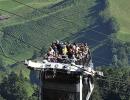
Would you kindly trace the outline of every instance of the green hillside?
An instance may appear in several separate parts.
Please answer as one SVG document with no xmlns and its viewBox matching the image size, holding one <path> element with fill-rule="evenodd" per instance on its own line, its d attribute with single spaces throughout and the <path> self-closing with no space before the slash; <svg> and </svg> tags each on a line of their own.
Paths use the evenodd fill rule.
<svg viewBox="0 0 130 100">
<path fill-rule="evenodd" d="M 111 48 L 109 47 L 107 42 L 112 38 L 108 37 L 115 32 L 114 28 L 112 28 L 113 21 L 111 17 L 112 17 L 116 18 L 117 24 L 121 25 L 120 26 L 120 29 L 117 34 L 117 37 L 122 40 L 126 40 L 129 41 L 129 25 L 126 25 L 129 23 L 127 14 L 129 10 L 127 6 L 124 5 L 128 4 L 128 2 L 122 3 L 122 1 L 118 2 L 110 0 L 109 2 L 106 0 L 100 0 L 102 1 L 94 0 L 41 0 L 37 1 L 33 0 L 25 1 L 27 0 L 21 1 L 19 1 L 27 5 L 20 4 L 11 0 L 10 1 L 6 0 L 1 0 L 0 7 L 2 9 L 9 11 L 9 13 L 4 11 L 0 11 L 1 15 L 5 15 L 9 16 L 9 19 L 5 20 L 1 20 L 1 27 L 0 25 L 1 31 L 1 40 L 0 38 L 1 44 L 0 53 L 14 58 L 20 61 L 29 58 L 31 58 L 34 52 L 39 52 L 39 51 L 42 47 L 47 48 L 50 44 L 53 41 L 57 39 L 65 41 L 83 42 L 87 42 L 93 50 L 93 54 L 104 58 L 108 60 L 106 61 L 101 61 L 106 63 L 110 63 L 111 61 L 112 54 L 111 53 Z M 127 11 L 126 14 L 121 14 L 119 17 L 119 11 L 125 13 L 124 10 Z M 11 60 L 7 60 L 5 63 L 10 64 L 15 62 L 11 62 Z M 101 60 L 95 57 L 94 57 L 95 60 Z M 10 14 L 10 12 L 16 14 L 18 15 L 16 15 Z M 6 6 L 2 6 L 6 4 L 8 5 Z M 32 7 L 25 6 L 28 5 Z M 106 54 L 107 51 L 109 55 Z M 122 10 L 120 10 L 121 8 L 122 6 Z M 127 16 L 127 18 L 124 17 Z"/>
<path fill-rule="evenodd" d="M 114 77 L 122 78 L 126 81 L 130 77 L 128 67 L 130 63 L 130 20 L 129 22 L 130 14 L 130 5 L 129 7 L 130 1 L 128 0 L 16 0 L 19 2 L 15 2 L 15 0 L 0 0 L 0 17 L 7 17 L 7 19 L 0 19 L 0 84 L 3 80 L 2 79 L 12 72 L 16 72 L 16 75 L 24 77 L 26 82 L 21 84 L 21 81 L 19 82 L 25 89 L 29 97 L 38 95 L 38 91 L 36 92 L 35 88 L 32 84 L 38 84 L 38 73 L 30 70 L 25 67 L 24 62 L 25 59 L 35 59 L 41 50 L 46 51 L 52 42 L 53 41 L 57 40 L 74 42 L 78 42 L 87 43 L 91 50 L 93 61 L 95 67 L 100 70 L 102 69 L 104 73 L 108 76 L 112 75 Z M 101 91 L 97 90 L 94 95 L 92 99 L 95 100 L 104 100 L 99 97 L 98 99 L 99 94 L 106 98 L 105 100 L 109 100 L 110 96 L 113 92 L 109 90 L 109 92 L 104 90 L 100 89 Z M 112 90 L 115 85 L 108 88 Z M 120 95 L 116 90 L 117 97 Z M 29 100 L 38 100 L 30 98 Z M 120 100 L 126 100 L 128 99 L 118 99 Z M 119 41 L 121 40 L 126 41 L 126 42 Z M 2 96 L 0 93 L 0 99 Z M 32 94 L 35 92 L 37 94 Z M 112 99 L 115 100 L 119 100 L 117 99 Z M 126 67 L 125 69 L 122 67 Z M 123 88 L 122 87 L 121 92 Z"/>
<path fill-rule="evenodd" d="M 110 4 L 110 9 L 112 16 L 114 16 L 118 22 L 120 26 L 120 30 L 117 35 L 119 39 L 123 40 L 124 41 L 130 41 L 130 19 L 129 21 L 130 15 L 130 9 L 129 11 L 130 8 L 129 3 L 130 5 L 130 0 L 109 0 Z"/>
<path fill-rule="evenodd" d="M 23 12 L 24 14 L 25 10 L 23 11 L 20 10 L 25 9 L 26 9 L 26 11 L 30 10 L 25 8 L 28 8 L 24 6 L 26 5 L 22 5 L 19 3 L 20 2 L 33 7 L 38 8 L 42 8 L 49 5 L 55 4 L 63 0 L 0 0 L 0 5 L 1 9 L 2 9 L 15 12 Z M 16 1 L 20 1 L 18 2 L 14 2 Z"/>
<path fill-rule="evenodd" d="M 65 0 L 62 4 L 62 6 L 58 4 L 51 7 L 53 8 L 47 8 L 48 14 L 45 14 L 47 15 L 41 13 L 40 15 L 38 14 L 30 19 L 27 19 L 27 22 L 26 20 L 19 17 L 13 16 L 15 19 L 16 17 L 15 21 L 21 20 L 25 22 L 23 22 L 15 25 L 11 25 L 5 22 L 2 23 L 4 24 L 8 24 L 3 27 L 2 28 L 3 36 L 1 40 L 3 49 L 6 54 L 13 57 L 17 58 L 20 60 L 26 59 L 31 57 L 34 50 L 36 50 L 36 49 L 26 45 L 22 42 L 18 40 L 19 39 L 34 45 L 39 48 L 46 46 L 54 40 L 58 39 L 62 40 L 79 31 L 87 27 L 91 23 L 86 23 L 85 18 L 89 12 L 89 9 L 90 7 L 95 5 L 95 0 L 89 1 L 91 0 L 85 1 L 87 0 L 75 1 L 72 0 L 72 2 Z M 17 39 L 10 36 L 8 35 L 12 35 L 18 38 Z M 8 19 L 11 21 L 14 21 L 13 17 L 12 19 Z M 24 15 L 27 16 L 28 13 Z M 54 9 L 56 10 L 51 10 Z"/>
<path fill-rule="evenodd" d="M 25 17 L 25 18 L 18 18 L 16 16 L 12 16 L 12 14 L 10 14 L 7 12 L 6 14 L 4 11 L 0 11 L 0 13 L 1 15 L 6 15 L 6 16 L 9 16 L 9 19 L 5 20 L 1 22 L 2 23 L 2 26 L 7 26 L 7 25 L 14 25 L 14 24 L 22 23 L 28 20 L 30 20 L 30 18 L 27 16 L 35 10 L 26 6 L 25 5 L 31 6 L 30 7 L 33 7 L 37 9 L 40 9 L 40 8 L 45 8 L 51 5 L 57 4 L 59 2 L 63 0 L 42 0 L 42 1 L 39 0 L 39 1 L 36 1 L 36 0 L 21 0 L 19 2 L 15 2 L 15 0 L 2 0 L 0 1 L 0 8 L 4 10 L 10 11 L 11 13 L 14 13 L 23 17 Z M 23 3 L 23 4 L 20 4 L 19 2 Z M 24 6 L 23 4 L 25 4 Z M 31 15 L 32 16 L 32 15 Z"/>
</svg>

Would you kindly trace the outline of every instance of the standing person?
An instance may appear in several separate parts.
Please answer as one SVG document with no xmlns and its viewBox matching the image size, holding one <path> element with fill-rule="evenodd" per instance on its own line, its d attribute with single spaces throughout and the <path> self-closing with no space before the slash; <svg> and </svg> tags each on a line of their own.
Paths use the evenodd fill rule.
<svg viewBox="0 0 130 100">
<path fill-rule="evenodd" d="M 76 55 L 76 43 L 73 43 L 73 51 Z"/>
<path fill-rule="evenodd" d="M 89 48 L 87 46 L 87 51 L 84 52 L 84 61 L 83 59 L 84 63 L 84 66 L 88 66 L 89 68 L 90 65 L 93 66 L 91 62 L 92 62 L 92 58 L 91 53 Z"/>
<path fill-rule="evenodd" d="M 86 57 L 87 57 L 86 61 L 89 68 L 90 65 L 93 66 L 92 60 L 92 56 L 90 50 L 91 49 L 88 49 L 88 53 Z"/>
<path fill-rule="evenodd" d="M 55 44 L 57 48 L 58 54 L 60 54 L 61 56 L 62 52 L 62 49 L 61 44 L 59 40 L 58 41 L 57 39 Z"/>
<path fill-rule="evenodd" d="M 64 43 L 62 42 L 60 42 L 60 46 L 59 53 L 60 55 L 64 55 L 63 54 Z"/>
<path fill-rule="evenodd" d="M 54 53 L 55 53 L 52 47 L 50 47 L 47 54 L 48 56 L 48 61 L 53 61 L 54 57 Z"/>
<path fill-rule="evenodd" d="M 58 50 L 55 42 L 53 42 L 51 47 L 52 47 L 55 53 L 56 56 L 58 54 Z"/>
<path fill-rule="evenodd" d="M 59 40 L 56 40 L 55 44 L 57 48 L 58 54 L 59 52 L 59 47 L 60 49 Z"/>
<path fill-rule="evenodd" d="M 66 42 L 66 47 L 68 52 L 69 50 L 70 43 L 68 42 Z"/>
<path fill-rule="evenodd" d="M 69 51 L 67 53 L 69 59 L 72 59 L 73 57 L 73 49 L 71 48 L 69 48 Z"/>
<path fill-rule="evenodd" d="M 87 58 L 88 50 L 88 46 L 86 44 L 82 44 L 82 56 L 83 54 L 82 58 L 82 62 L 83 66 L 86 66 Z"/>
<path fill-rule="evenodd" d="M 54 56 L 55 62 L 57 62 L 58 54 L 57 46 L 55 44 L 53 48 L 54 52 Z"/>
<path fill-rule="evenodd" d="M 66 45 L 64 45 L 62 51 L 64 56 L 65 55 L 66 55 L 68 51 Z"/>
<path fill-rule="evenodd" d="M 52 47 L 50 47 L 48 51 L 49 55 L 55 56 L 54 55 L 54 51 Z"/>
<path fill-rule="evenodd" d="M 89 48 L 87 44 L 87 43 L 84 44 L 85 54 L 88 54 Z"/>
<path fill-rule="evenodd" d="M 79 44 L 79 49 L 80 47 L 79 51 L 79 55 L 80 61 L 79 59 L 80 65 L 84 65 L 83 62 L 84 54 L 85 48 L 84 50 L 84 45 L 83 42 L 80 46 Z"/>
<path fill-rule="evenodd" d="M 76 45 L 76 54 L 78 54 L 80 49 L 79 45 L 77 43 Z"/>
</svg>

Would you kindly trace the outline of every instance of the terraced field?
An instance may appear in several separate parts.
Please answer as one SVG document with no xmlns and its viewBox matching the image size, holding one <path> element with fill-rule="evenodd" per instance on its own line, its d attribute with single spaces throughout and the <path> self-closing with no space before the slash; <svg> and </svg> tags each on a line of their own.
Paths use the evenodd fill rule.
<svg viewBox="0 0 130 100">
<path fill-rule="evenodd" d="M 58 4 L 56 3 L 63 1 L 61 0 L 41 0 L 43 1 L 37 0 L 18 0 L 20 1 L 16 0 L 1 0 L 0 3 L 0 9 L 8 11 L 15 14 L 18 14 L 14 16 L 15 15 L 9 14 L 10 13 L 4 11 L 0 11 L 0 14 L 3 15 L 11 17 L 7 20 L 5 20 L 1 22 L 2 24 L 2 26 L 12 25 L 17 24 L 22 22 L 22 23 L 26 21 L 26 20 L 30 20 L 31 19 L 26 17 L 26 16 L 30 14 L 30 13 L 34 11 L 35 10 L 26 6 L 25 5 L 29 5 L 27 6 L 33 7 L 37 9 L 38 9 L 50 6 L 51 5 Z M 19 15 L 23 17 L 24 17 L 26 18 L 20 18 L 18 17 L 17 19 L 17 15 Z M 24 6 L 23 4 L 24 4 L 25 4 Z M 17 1 L 19 2 L 16 2 Z"/>
<path fill-rule="evenodd" d="M 104 49 L 103 49 L 106 42 L 109 38 L 110 39 L 107 35 L 111 35 L 112 34 L 110 29 L 109 28 L 109 18 L 109 12 L 113 18 L 114 16 L 120 26 L 120 30 L 117 34 L 117 37 L 122 40 L 129 41 L 129 9 L 128 11 L 129 7 L 127 4 L 129 4 L 129 1 L 113 0 L 109 0 L 109 8 L 107 8 L 107 4 L 105 1 L 91 0 L 36 0 L 30 0 L 26 1 L 26 0 L 18 1 L 27 5 L 20 4 L 11 0 L 1 0 L 0 3 L 0 8 L 8 11 L 14 13 L 12 14 L 7 13 L 9 12 L 1 11 L 1 15 L 5 15 L 9 16 L 9 19 L 0 21 L 1 25 L 0 27 L 1 29 L 1 54 L 5 54 L 11 57 L 15 58 L 20 61 L 25 59 L 28 58 L 32 57 L 34 51 L 38 51 L 43 47 L 47 48 L 53 40 L 59 39 L 60 40 L 66 41 L 66 40 L 70 41 L 83 42 L 87 42 L 91 46 L 89 47 L 94 47 L 93 52 L 94 50 L 94 55 L 102 56 L 106 57 L 107 56 L 109 60 L 111 54 L 107 55 L 104 54 L 106 54 Z M 98 48 L 102 48 L 104 52 L 96 52 L 98 51 L 102 51 Z M 5 62 L 11 64 L 11 60 Z M 110 53 L 108 49 L 106 47 L 106 51 Z M 27 7 L 30 6 L 32 7 Z M 16 14 L 18 15 L 13 15 Z M 16 16 L 19 15 L 21 16 Z"/>
<path fill-rule="evenodd" d="M 44 46 L 48 46 L 53 40 L 58 39 L 63 40 L 68 37 L 69 37 L 73 34 L 87 27 L 91 23 L 86 23 L 86 19 L 88 19 L 84 17 L 88 15 L 86 14 L 89 14 L 89 9 L 90 7 L 95 5 L 95 0 L 87 0 L 75 1 L 75 2 L 72 0 L 72 2 L 65 0 L 64 2 L 60 2 L 56 4 L 52 5 L 48 8 L 47 9 L 48 13 L 46 15 L 44 12 L 42 16 L 42 14 L 38 14 L 34 17 L 26 20 L 26 21 L 20 17 L 16 16 L 15 18 L 13 14 L 11 19 L 1 22 L 5 25 L 2 28 L 3 36 L 1 40 L 2 46 L 5 53 L 10 56 L 16 58 L 20 60 L 22 60 L 26 58 L 30 58 L 32 55 L 34 50 L 38 50 L 36 48 L 29 46 L 20 41 L 19 40 L 19 39 L 26 42 L 30 44 L 32 44 L 39 48 L 43 47 Z M 22 16 L 27 16 L 28 13 L 24 15 L 22 12 Z M 16 37 L 16 38 L 9 36 L 12 35 Z M 38 11 L 39 11 L 42 9 L 41 7 Z M 14 21 L 13 17 L 14 18 L 16 19 Z M 32 9 L 33 11 L 35 10 L 33 9 Z M 56 10 L 51 10 L 54 9 Z M 62 7 L 61 5 L 62 3 Z"/>
</svg>

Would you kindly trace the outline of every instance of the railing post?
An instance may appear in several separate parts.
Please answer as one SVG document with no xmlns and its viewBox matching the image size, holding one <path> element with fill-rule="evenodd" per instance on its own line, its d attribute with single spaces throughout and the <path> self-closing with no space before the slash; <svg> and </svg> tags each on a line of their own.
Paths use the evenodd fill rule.
<svg viewBox="0 0 130 100">
<path fill-rule="evenodd" d="M 83 89 L 82 82 L 82 75 L 80 75 L 80 100 L 82 100 L 82 95 L 83 97 L 82 92 L 82 87 Z"/>
</svg>

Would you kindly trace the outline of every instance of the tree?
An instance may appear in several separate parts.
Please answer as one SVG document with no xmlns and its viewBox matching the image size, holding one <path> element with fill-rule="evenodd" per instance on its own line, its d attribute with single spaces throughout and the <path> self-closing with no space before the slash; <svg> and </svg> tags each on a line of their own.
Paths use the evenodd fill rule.
<svg viewBox="0 0 130 100">
<path fill-rule="evenodd" d="M 0 96 L 0 100 L 5 100 L 1 95 Z"/>
<path fill-rule="evenodd" d="M 5 99 L 10 100 L 27 100 L 28 98 L 26 88 L 28 87 L 24 87 L 24 81 L 21 81 L 18 76 L 18 75 L 13 72 L 10 72 L 12 73 L 7 76 L 9 77 L 5 77 L 0 85 L 0 93 Z"/>
<path fill-rule="evenodd" d="M 112 63 L 116 68 L 117 66 L 117 64 L 118 60 L 117 55 L 113 55 L 112 62 Z"/>
<path fill-rule="evenodd" d="M 22 70 L 20 70 L 19 77 L 20 80 L 24 81 L 25 79 L 23 75 Z"/>
<path fill-rule="evenodd" d="M 3 70 L 1 71 L 5 70 L 5 65 L 2 58 L 0 56 L 0 70 Z"/>
<path fill-rule="evenodd" d="M 39 91 L 38 88 L 35 88 L 33 95 L 30 97 L 29 96 L 29 100 L 38 100 L 39 95 Z"/>
<path fill-rule="evenodd" d="M 127 46 L 128 44 L 122 42 L 116 39 L 111 39 L 110 46 L 111 44 L 110 48 L 111 46 L 112 56 L 112 64 L 117 67 L 128 66 L 128 60 L 129 52 L 128 54 L 129 50 L 129 46 Z"/>
<path fill-rule="evenodd" d="M 114 17 L 111 17 L 108 22 L 108 25 L 112 33 L 115 33 L 119 31 L 120 29 L 119 25 Z"/>
<path fill-rule="evenodd" d="M 95 83 L 95 86 L 92 96 L 90 100 L 92 99 L 93 100 L 103 100 L 101 94 L 101 90 L 100 90 L 98 85 L 96 81 Z"/>
</svg>

